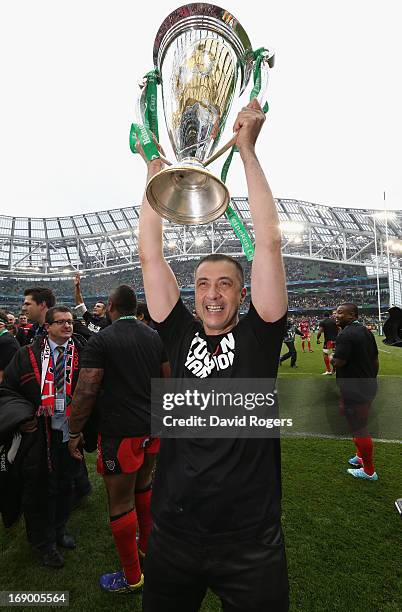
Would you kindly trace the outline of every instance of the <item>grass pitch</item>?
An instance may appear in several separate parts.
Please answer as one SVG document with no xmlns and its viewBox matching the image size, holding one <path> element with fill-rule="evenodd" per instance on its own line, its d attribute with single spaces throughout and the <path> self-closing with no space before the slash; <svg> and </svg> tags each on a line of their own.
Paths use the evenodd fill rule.
<svg viewBox="0 0 402 612">
<path fill-rule="evenodd" d="M 347 460 L 353 453 L 353 444 L 350 440 L 310 438 L 285 438 L 282 442 L 283 502 L 283 524 L 286 541 L 291 591 L 291 610 L 307 612 L 400 612 L 402 608 L 402 566 L 401 562 L 402 522 L 393 505 L 396 498 L 402 496 L 402 477 L 401 444 L 380 441 L 375 444 L 375 459 L 379 482 L 360 482 L 346 475 Z M 66 552 L 66 565 L 61 571 L 39 567 L 26 541 L 22 522 L 7 530 L 0 526 L 0 590 L 70 591 L 70 609 L 79 612 L 109 612 L 113 609 L 133 612 L 142 610 L 140 596 L 104 594 L 98 587 L 98 578 L 103 573 L 116 570 L 119 566 L 108 523 L 107 503 L 102 481 L 94 472 L 94 455 L 87 457 L 94 490 L 84 506 L 74 512 L 68 528 L 77 536 L 78 549 Z M 380 375 L 387 385 L 393 379 L 381 404 L 391 404 L 401 418 L 400 395 L 397 383 L 402 371 L 402 349 L 384 346 L 378 338 L 380 351 Z M 286 388 L 297 388 L 296 381 L 318 379 L 324 368 L 321 347 L 313 341 L 314 353 L 299 354 L 298 370 L 291 370 L 285 361 L 280 371 L 280 382 L 286 383 L 293 377 L 295 382 Z M 203 612 L 216 612 L 221 609 L 218 600 L 209 592 L 203 603 Z M 319 383 L 334 387 L 336 382 L 330 377 L 322 377 Z M 303 382 L 296 395 L 300 396 Z M 391 440 L 394 431 L 388 431 Z"/>
</svg>

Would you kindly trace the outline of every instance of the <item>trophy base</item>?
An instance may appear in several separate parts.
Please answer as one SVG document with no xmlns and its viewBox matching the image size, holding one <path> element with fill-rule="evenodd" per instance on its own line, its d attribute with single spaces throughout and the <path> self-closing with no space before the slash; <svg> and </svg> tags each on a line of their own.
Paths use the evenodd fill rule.
<svg viewBox="0 0 402 612">
<path fill-rule="evenodd" d="M 151 178 L 146 189 L 146 194 L 148 201 L 154 210 L 162 217 L 172 222 L 182 225 L 199 225 L 211 223 L 225 213 L 230 200 L 230 195 L 225 184 L 204 168 L 201 162 L 192 159 L 180 164 L 166 168 Z"/>
</svg>

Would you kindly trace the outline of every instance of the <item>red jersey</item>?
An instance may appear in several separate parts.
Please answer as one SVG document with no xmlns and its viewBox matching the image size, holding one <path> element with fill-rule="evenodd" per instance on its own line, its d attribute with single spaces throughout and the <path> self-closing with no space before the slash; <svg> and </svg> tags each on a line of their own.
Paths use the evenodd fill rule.
<svg viewBox="0 0 402 612">
<path fill-rule="evenodd" d="M 300 331 L 301 331 L 303 335 L 308 335 L 310 332 L 309 326 L 309 322 L 307 321 L 302 321 L 300 324 Z"/>
<path fill-rule="evenodd" d="M 32 324 L 28 323 L 24 325 L 18 325 L 18 328 L 22 330 L 24 332 L 25 336 L 27 335 L 29 330 L 32 328 Z"/>
</svg>

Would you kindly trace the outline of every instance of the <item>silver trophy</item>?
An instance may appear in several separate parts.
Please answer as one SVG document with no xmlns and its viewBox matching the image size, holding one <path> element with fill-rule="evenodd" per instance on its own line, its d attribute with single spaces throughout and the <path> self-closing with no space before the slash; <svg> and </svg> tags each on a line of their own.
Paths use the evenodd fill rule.
<svg viewBox="0 0 402 612">
<path fill-rule="evenodd" d="M 235 143 L 235 136 L 224 146 L 217 150 L 234 97 L 242 94 L 248 84 L 253 68 L 254 58 L 250 40 L 240 23 L 227 11 L 211 4 L 195 3 L 179 7 L 167 17 L 160 27 L 155 40 L 153 52 L 154 65 L 159 73 L 162 87 L 163 105 L 168 134 L 177 162 L 152 177 L 147 186 L 146 192 L 149 203 L 160 216 L 179 224 L 194 225 L 209 223 L 223 215 L 230 201 L 230 196 L 226 185 L 205 168 Z M 266 52 L 264 60 L 263 80 L 267 81 L 268 69 L 273 66 L 274 56 L 272 52 Z"/>
</svg>

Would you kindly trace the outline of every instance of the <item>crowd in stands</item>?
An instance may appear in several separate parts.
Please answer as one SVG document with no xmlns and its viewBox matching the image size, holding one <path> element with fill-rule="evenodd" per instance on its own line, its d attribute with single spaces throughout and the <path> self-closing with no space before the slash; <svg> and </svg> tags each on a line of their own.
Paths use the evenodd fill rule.
<svg viewBox="0 0 402 612">
<path fill-rule="evenodd" d="M 377 304 L 377 293 L 375 290 L 362 288 L 350 288 L 350 289 L 316 293 L 299 293 L 289 292 L 289 303 L 291 308 L 301 308 L 305 310 L 313 310 L 330 309 L 334 308 L 341 302 L 352 302 L 359 306 L 369 305 L 373 305 Z M 384 288 L 380 290 L 381 303 L 387 303 L 389 300 L 389 291 Z"/>
<path fill-rule="evenodd" d="M 320 291 L 316 290 L 323 281 L 365 277 L 365 269 L 341 264 L 332 264 L 307 260 L 285 259 L 286 274 L 288 282 L 318 281 L 313 290 L 310 290 L 311 284 L 300 290 L 294 290 L 292 285 L 289 292 L 289 310 L 297 309 L 321 311 L 334 308 L 340 301 L 352 301 L 359 305 L 369 305 L 374 308 L 377 303 L 377 290 L 368 284 L 368 280 L 351 283 L 334 291 L 333 285 L 326 291 L 322 285 Z M 28 285 L 49 286 L 56 295 L 59 301 L 71 306 L 74 300 L 74 283 L 71 277 L 60 279 L 42 279 L 34 280 L 6 278 L 0 279 L 0 306 L 18 314 L 22 300 L 23 291 Z M 143 298 L 143 283 L 141 267 L 114 271 L 110 269 L 106 275 L 96 271 L 82 275 L 82 284 L 86 299 L 91 305 L 98 299 L 105 300 L 112 289 L 121 284 L 128 284 L 134 287 L 140 298 Z M 184 260 L 171 260 L 170 264 L 181 288 L 192 291 L 194 284 L 193 278 L 195 259 Z M 245 271 L 245 285 L 249 287 L 251 264 L 244 258 L 239 259 Z M 381 288 L 381 303 L 388 303 L 388 290 Z M 185 294 L 185 300 L 190 308 L 194 307 L 193 296 Z M 245 302 L 244 309 L 248 308 Z"/>
<path fill-rule="evenodd" d="M 302 260 L 285 259 L 285 264 L 287 280 L 291 281 L 341 279 L 359 276 L 365 276 L 365 269 L 359 267 Z M 143 282 L 141 268 L 137 267 L 131 269 L 114 271 L 110 270 L 105 274 L 95 270 L 89 274 L 83 274 L 82 278 L 86 288 L 86 292 L 89 297 L 97 297 L 107 295 L 109 291 L 120 284 L 131 284 L 138 290 L 142 290 Z M 188 260 L 171 260 L 170 264 L 181 287 L 192 287 L 194 283 L 194 259 Z M 0 281 L 0 294 L 13 296 L 22 294 L 27 284 L 33 284 L 31 280 L 3 277 Z M 70 276 L 62 279 L 39 279 L 36 284 L 43 286 L 47 282 L 51 283 L 52 289 L 60 296 L 68 296 L 71 292 L 72 280 Z M 246 286 L 250 284 L 251 263 L 244 258 L 238 258 L 245 271 L 245 278 Z"/>
</svg>

